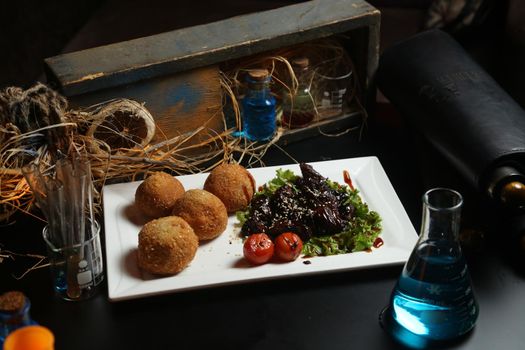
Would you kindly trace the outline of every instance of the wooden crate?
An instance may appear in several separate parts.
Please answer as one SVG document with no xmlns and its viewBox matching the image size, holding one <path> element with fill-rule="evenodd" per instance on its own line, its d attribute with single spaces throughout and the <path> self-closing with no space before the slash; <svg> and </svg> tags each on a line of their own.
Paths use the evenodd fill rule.
<svg viewBox="0 0 525 350">
<path fill-rule="evenodd" d="M 144 103 L 151 112 L 164 135 L 157 135 L 156 139 L 175 136 L 203 125 L 218 131 L 225 130 L 221 111 L 221 90 L 218 77 L 218 65 L 222 62 L 341 34 L 351 37 L 345 48 L 352 58 L 362 91 L 360 99 L 365 102 L 374 98 L 373 78 L 378 64 L 380 12 L 363 0 L 313 0 L 262 12 L 235 17 L 220 21 L 48 58 L 45 60 L 47 81 L 65 95 L 73 106 L 87 106 L 117 97 L 130 98 Z M 352 111 L 345 115 L 304 128 L 287 131 L 282 139 L 285 143 L 319 133 L 319 125 L 326 131 L 339 129 L 356 123 L 362 116 L 361 111 Z"/>
</svg>

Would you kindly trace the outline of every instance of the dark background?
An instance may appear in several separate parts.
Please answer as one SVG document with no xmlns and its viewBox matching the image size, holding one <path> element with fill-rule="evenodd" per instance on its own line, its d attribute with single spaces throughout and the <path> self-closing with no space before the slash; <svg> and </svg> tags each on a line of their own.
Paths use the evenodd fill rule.
<svg viewBox="0 0 525 350">
<path fill-rule="evenodd" d="M 228 343 L 231 348 L 247 348 L 248 340 L 255 339 L 254 348 L 350 348 L 395 348 L 377 325 L 377 313 L 385 304 L 399 273 L 399 266 L 367 273 L 359 272 L 317 277 L 313 280 L 297 279 L 291 287 L 286 281 L 204 290 L 182 294 L 176 298 L 167 296 L 114 304 L 108 303 L 105 291 L 86 303 L 67 304 L 53 297 L 47 270 L 41 269 L 18 281 L 0 278 L 0 288 L 23 290 L 32 302 L 32 314 L 34 319 L 51 328 L 57 336 L 58 349 L 63 344 L 84 344 L 83 348 L 121 348 L 125 345 L 146 348 L 145 343 L 161 343 L 173 337 L 180 348 L 199 348 Z M 165 1 L 161 0 L 103 0 L 55 1 L 19 0 L 2 4 L 0 11 L 0 88 L 11 85 L 26 87 L 43 78 L 43 59 L 54 55 L 139 37 L 294 3 L 282 0 Z M 436 173 L 437 168 L 450 177 L 457 178 L 456 173 L 425 148 L 414 147 L 409 129 L 400 128 L 392 107 L 382 102 L 368 136 L 361 143 L 349 134 L 340 139 L 317 138 L 313 146 L 309 141 L 290 145 L 288 151 L 300 160 L 321 160 L 373 155 L 378 155 L 415 227 L 419 228 L 420 204 L 419 197 L 423 189 L 433 186 L 431 182 L 420 183 L 420 173 Z M 518 331 L 523 322 L 522 309 L 523 273 L 518 274 L 505 263 L 506 250 L 488 248 L 482 258 L 475 254 L 469 258 L 471 271 L 482 307 L 481 317 L 473 337 L 465 344 L 465 348 L 486 349 L 497 343 L 503 349 L 518 349 L 524 336 Z M 525 4 L 523 0 L 495 0 L 496 6 L 485 21 L 476 26 L 453 34 L 482 65 L 524 106 Z M 371 2 L 382 11 L 381 50 L 421 30 L 430 0 L 376 0 Z M 44 247 L 32 220 L 19 215 L 17 226 L 0 228 L 1 233 L 18 242 L 10 248 L 38 244 L 41 251 Z M 254 326 L 244 317 L 246 310 L 258 311 L 263 323 Z M 287 332 L 303 335 L 279 347 L 274 344 L 288 337 Z M 270 154 L 275 164 L 288 162 Z M 352 339 L 348 339 L 349 334 L 367 335 Z M 94 333 L 84 340 L 86 330 Z M 332 343 L 325 342 L 327 333 Z M 422 160 L 421 169 L 416 159 Z M 494 247 L 491 240 L 486 246 Z M 146 323 L 154 326 L 142 328 Z M 200 337 L 201 330 L 208 332 Z M 112 334 L 127 335 L 121 338 Z M 386 101 L 379 95 L 379 102 Z"/>
<path fill-rule="evenodd" d="M 43 72 L 43 59 L 66 52 L 70 52 L 219 20 L 233 16 L 275 8 L 298 2 L 290 0 L 225 0 L 221 1 L 117 0 L 42 1 L 34 0 L 4 1 L 0 13 L 0 88 L 14 85 L 26 88 L 45 79 Z M 522 68 L 525 56 L 525 4 L 520 0 L 487 0 L 493 5 L 488 17 L 471 27 L 452 33 L 485 68 L 496 77 L 505 88 L 521 103 L 525 102 L 525 93 L 521 83 L 525 78 Z M 370 3 L 382 11 L 381 50 L 399 40 L 410 36 L 421 30 L 432 0 L 371 0 Z"/>
</svg>

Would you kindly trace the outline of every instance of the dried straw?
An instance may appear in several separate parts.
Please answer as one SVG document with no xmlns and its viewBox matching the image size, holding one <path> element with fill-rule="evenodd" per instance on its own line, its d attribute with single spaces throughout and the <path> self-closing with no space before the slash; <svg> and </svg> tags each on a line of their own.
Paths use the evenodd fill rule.
<svg viewBox="0 0 525 350">
<path fill-rule="evenodd" d="M 107 183 L 136 180 L 153 171 L 166 171 L 175 175 L 205 172 L 224 162 L 241 162 L 250 167 L 264 165 L 263 158 L 270 147 L 275 147 L 286 129 L 280 128 L 269 142 L 259 143 L 232 136 L 232 131 L 243 129 L 238 100 L 243 88 L 242 77 L 250 68 L 268 68 L 274 81 L 280 88 L 290 92 L 296 91 L 298 83 L 289 60 L 300 55 L 309 57 L 312 69 L 341 64 L 353 69 L 353 64 L 341 44 L 333 40 L 323 40 L 292 47 L 226 64 L 220 76 L 220 82 L 223 89 L 223 104 L 230 103 L 234 113 L 235 125 L 228 129 L 224 120 L 225 130 L 217 131 L 204 126 L 197 129 L 154 144 L 142 144 L 135 141 L 132 135 L 120 135 L 135 147 L 113 149 L 105 142 L 85 134 L 96 123 L 100 123 L 100 113 L 109 109 L 130 111 L 137 114 L 148 112 L 138 102 L 121 99 L 108 101 L 82 110 L 67 109 L 67 100 L 41 83 L 28 90 L 13 87 L 0 92 L 0 220 L 9 219 L 17 210 L 33 215 L 32 209 L 34 202 L 31 191 L 22 174 L 21 168 L 31 162 L 39 165 L 42 173 L 53 172 L 53 165 L 58 158 L 75 153 L 82 154 L 89 158 L 96 190 L 95 203 L 97 211 L 101 213 L 100 189 Z M 359 103 L 355 95 L 358 90 L 358 81 L 354 73 L 352 99 Z M 157 130 L 157 134 L 162 134 L 162 130 Z M 201 141 L 196 142 L 196 134 Z"/>
<path fill-rule="evenodd" d="M 66 154 L 76 153 L 85 155 L 90 160 L 96 191 L 95 200 L 96 210 L 101 213 L 100 189 L 107 183 L 136 180 L 152 171 L 164 171 L 177 175 L 208 171 L 222 162 L 232 160 L 235 152 L 247 154 L 259 161 L 269 145 L 254 147 L 253 143 L 230 136 L 231 130 L 219 132 L 203 127 L 157 143 L 138 147 L 113 149 L 103 141 L 78 132 L 79 129 L 87 130 L 95 123 L 100 122 L 96 115 L 102 106 L 98 105 L 79 111 L 72 110 L 62 113 L 61 122 L 23 133 L 13 124 L 6 122 L 0 130 L 3 142 L 0 148 L 0 205 L 1 209 L 0 220 L 5 220 L 18 210 L 33 215 L 31 211 L 34 201 L 31 191 L 23 176 L 21 168 L 31 161 L 39 166 L 42 173 L 52 173 L 57 153 Z M 75 132 L 63 134 L 71 137 L 69 145 L 60 149 L 51 148 L 45 134 L 54 129 L 74 130 Z M 106 108 L 108 104 L 117 104 L 122 107 L 123 99 L 104 102 Z M 201 135 L 206 134 L 205 140 L 197 143 L 193 142 L 197 134 Z M 256 162 L 250 159 L 251 165 Z M 126 138 L 131 136 L 119 135 Z"/>
</svg>

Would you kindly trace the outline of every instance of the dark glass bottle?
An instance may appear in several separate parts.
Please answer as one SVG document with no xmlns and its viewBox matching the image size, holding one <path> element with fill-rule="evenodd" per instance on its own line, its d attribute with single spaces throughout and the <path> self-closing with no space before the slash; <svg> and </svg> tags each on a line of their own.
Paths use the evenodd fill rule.
<svg viewBox="0 0 525 350">
<path fill-rule="evenodd" d="M 508 209 L 512 210 L 521 211 L 525 208 L 525 176 L 517 169 L 511 166 L 507 165 L 505 166 L 501 166 L 494 169 L 490 172 L 486 186 L 488 195 L 494 200 L 498 202 Z"/>
<path fill-rule="evenodd" d="M 275 109 L 276 101 L 270 90 L 271 77 L 266 69 L 253 70 L 248 73 L 247 78 L 247 90 L 242 103 L 243 136 L 252 141 L 265 141 L 271 139 L 275 132 L 276 128 L 276 111 Z"/>
<path fill-rule="evenodd" d="M 511 249 L 511 254 L 518 254 L 517 256 L 520 260 L 525 261 L 525 175 L 521 170 L 509 165 L 505 165 L 496 168 L 491 171 L 486 186 L 489 197 L 501 206 L 501 219 L 502 225 L 505 229 L 508 245 Z"/>
<path fill-rule="evenodd" d="M 315 109 L 313 97 L 310 90 L 312 76 L 309 67 L 309 59 L 302 57 L 292 60 L 291 64 L 298 83 L 297 91 L 290 91 L 285 93 L 283 97 L 283 112 L 281 120 L 281 124 L 285 127 L 290 128 L 296 128 L 305 127 L 313 121 L 315 116 Z"/>
</svg>

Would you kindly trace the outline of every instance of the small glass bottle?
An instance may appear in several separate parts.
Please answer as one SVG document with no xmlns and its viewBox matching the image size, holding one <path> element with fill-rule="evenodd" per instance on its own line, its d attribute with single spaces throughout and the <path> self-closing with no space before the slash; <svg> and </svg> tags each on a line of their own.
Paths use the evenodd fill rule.
<svg viewBox="0 0 525 350">
<path fill-rule="evenodd" d="M 0 297 L 0 345 L 4 342 L 5 338 L 12 332 L 17 329 L 23 327 L 37 324 L 30 318 L 30 307 L 31 305 L 29 300 L 22 292 L 14 291 L 4 293 Z"/>
<path fill-rule="evenodd" d="M 315 109 L 314 100 L 310 90 L 312 78 L 312 75 L 309 69 L 309 58 L 301 57 L 292 60 L 291 64 L 298 83 L 297 91 L 291 91 L 284 94 L 283 101 L 283 112 L 281 120 L 281 124 L 285 127 L 290 128 L 298 128 L 305 127 L 313 121 L 315 116 Z"/>
<path fill-rule="evenodd" d="M 468 332 L 474 327 L 479 311 L 472 289 L 468 269 L 459 242 L 459 233 L 462 198 L 458 192 L 444 188 L 438 188 L 427 191 L 423 197 L 423 216 L 420 236 L 412 252 L 392 293 L 389 307 L 383 312 L 382 321 L 386 329 L 397 339 L 412 346 L 425 340 L 432 341 L 445 341 L 454 339 Z"/>
<path fill-rule="evenodd" d="M 242 101 L 243 136 L 252 141 L 265 141 L 271 139 L 275 132 L 276 128 L 276 111 L 275 107 L 276 103 L 275 97 L 271 94 L 270 87 L 271 78 L 268 71 L 264 69 L 252 70 L 247 74 L 247 91 Z"/>
</svg>

